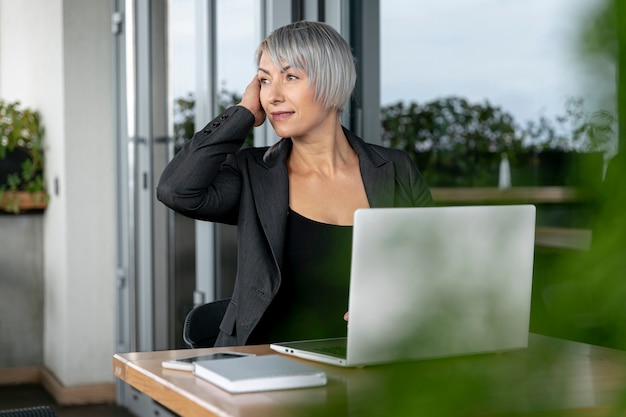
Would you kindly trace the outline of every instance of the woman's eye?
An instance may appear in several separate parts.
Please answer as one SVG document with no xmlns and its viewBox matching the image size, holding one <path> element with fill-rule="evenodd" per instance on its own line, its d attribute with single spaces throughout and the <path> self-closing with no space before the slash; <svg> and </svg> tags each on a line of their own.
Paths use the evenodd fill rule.
<svg viewBox="0 0 626 417">
<path fill-rule="evenodd" d="M 259 82 L 262 84 L 266 84 L 270 82 L 269 81 L 267 78 L 259 78 Z"/>
<path fill-rule="evenodd" d="M 289 80 L 294 80 L 298 79 L 298 77 L 292 74 L 288 74 L 286 78 Z"/>
</svg>

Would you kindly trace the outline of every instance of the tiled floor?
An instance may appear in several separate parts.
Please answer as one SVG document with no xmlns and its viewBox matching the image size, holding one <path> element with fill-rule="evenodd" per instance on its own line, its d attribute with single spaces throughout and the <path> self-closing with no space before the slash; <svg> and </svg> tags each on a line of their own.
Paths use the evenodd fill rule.
<svg viewBox="0 0 626 417">
<path fill-rule="evenodd" d="M 61 406 L 57 405 L 52 397 L 39 385 L 14 385 L 12 386 L 0 386 L 0 410 L 31 407 L 38 406 L 52 406 L 58 417 L 137 417 L 125 408 L 112 404 L 104 404 L 77 406 Z"/>
</svg>

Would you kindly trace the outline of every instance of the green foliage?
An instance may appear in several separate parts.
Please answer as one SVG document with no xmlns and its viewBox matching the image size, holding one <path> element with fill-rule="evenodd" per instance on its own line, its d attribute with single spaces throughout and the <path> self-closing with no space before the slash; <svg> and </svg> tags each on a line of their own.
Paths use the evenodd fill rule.
<svg viewBox="0 0 626 417">
<path fill-rule="evenodd" d="M 42 155 L 41 151 L 42 147 L 43 129 L 40 124 L 40 117 L 39 113 L 27 108 L 22 109 L 19 102 L 10 103 L 0 100 L 0 159 L 4 159 L 8 151 L 12 151 L 17 148 L 27 149 L 31 154 L 35 163 L 42 161 Z"/>
<path fill-rule="evenodd" d="M 182 97 L 175 100 L 174 105 L 175 122 L 174 127 L 175 142 L 177 146 L 181 146 L 184 142 L 192 137 L 195 132 L 195 122 L 194 124 L 195 113 L 194 109 L 195 105 L 195 99 L 192 93 L 188 93 L 187 97 Z"/>
<path fill-rule="evenodd" d="M 590 91 L 597 100 L 605 103 L 601 107 L 614 105 L 617 101 L 617 92 L 614 86 L 616 75 L 615 70 L 621 53 L 619 52 L 618 23 L 618 0 L 599 0 L 587 6 L 591 8 L 581 23 L 581 27 L 577 35 L 576 49 L 580 58 L 579 62 L 584 68 L 589 77 L 588 82 L 591 87 Z"/>
<path fill-rule="evenodd" d="M 516 134 L 516 130 L 512 116 L 501 109 L 488 103 L 482 104 L 471 104 L 465 99 L 458 97 L 448 97 L 429 102 L 421 106 L 416 103 L 412 103 L 406 108 L 401 102 L 382 109 L 384 133 L 384 142 L 392 147 L 396 147 L 400 144 L 404 149 L 417 151 L 430 150 L 449 150 L 475 152 L 502 152 L 510 149 L 520 142 Z"/>
<path fill-rule="evenodd" d="M 591 113 L 585 109 L 583 98 L 569 98 L 565 104 L 565 114 L 557 115 L 553 122 L 542 115 L 537 122 L 529 121 L 521 132 L 524 138 L 524 149 L 539 152 L 546 150 L 558 150 L 568 152 L 572 151 L 583 152 L 601 152 L 611 155 L 615 153 L 617 143 L 616 139 L 617 123 L 616 117 L 611 112 L 604 110 L 599 110 Z"/>
<path fill-rule="evenodd" d="M 383 142 L 386 146 L 402 149 L 409 153 L 417 163 L 429 184 L 448 186 L 466 186 L 497 185 L 497 174 L 502 152 L 512 156 L 522 148 L 522 137 L 517 129 L 512 116 L 500 108 L 487 102 L 483 104 L 474 104 L 461 97 L 448 97 L 429 102 L 423 105 L 411 103 L 406 107 L 402 102 L 382 108 Z"/>
<path fill-rule="evenodd" d="M 569 329 L 575 339 L 585 341 L 592 339 L 592 343 L 626 350 L 626 311 L 624 302 L 626 294 L 626 218 L 623 211 L 626 206 L 626 188 L 624 184 L 626 173 L 625 133 L 626 127 L 626 66 L 623 53 L 626 49 L 626 0 L 599 0 L 592 5 L 596 9 L 585 16 L 578 40 L 581 62 L 588 67 L 588 73 L 592 79 L 593 92 L 601 101 L 617 108 L 617 116 L 604 112 L 592 113 L 587 119 L 593 127 L 587 131 L 593 140 L 593 146 L 599 146 L 617 154 L 609 161 L 596 205 L 590 250 L 577 252 L 571 255 L 562 254 L 553 262 L 550 280 L 558 283 L 558 298 L 549 306 L 551 311 L 559 312 L 546 317 L 552 320 L 545 320 L 553 330 Z M 626 390 L 617 400 L 621 405 L 626 404 Z M 617 119 L 619 119 L 619 145 L 613 139 L 617 134 Z M 593 337 L 586 335 L 592 331 Z"/>
<path fill-rule="evenodd" d="M 0 185 L 0 201 L 6 210 L 16 213 L 20 211 L 17 203 L 17 199 L 13 194 L 17 191 L 27 191 L 33 193 L 44 191 L 43 170 L 44 166 L 43 141 L 44 130 L 41 124 L 39 113 L 29 108 L 22 108 L 19 102 L 8 103 L 0 99 L 0 158 L 3 162 L 5 169 L 10 171 L 4 173 L 5 177 Z M 21 155 L 23 160 L 16 172 L 10 170 L 7 157 Z"/>
<path fill-rule="evenodd" d="M 551 120 L 543 116 L 536 121 L 529 121 L 524 128 L 516 123 L 512 115 L 501 108 L 488 103 L 471 103 L 461 97 L 448 97 L 421 104 L 413 102 L 406 105 L 400 102 L 382 108 L 383 142 L 386 146 L 405 150 L 416 162 L 430 186 L 497 186 L 501 155 L 505 154 L 512 165 L 523 164 L 530 160 L 527 155 L 547 151 L 584 152 L 600 152 L 610 155 L 615 153 L 617 124 L 615 116 L 607 111 L 587 112 L 581 98 L 569 98 L 565 104 L 565 113 Z"/>
</svg>

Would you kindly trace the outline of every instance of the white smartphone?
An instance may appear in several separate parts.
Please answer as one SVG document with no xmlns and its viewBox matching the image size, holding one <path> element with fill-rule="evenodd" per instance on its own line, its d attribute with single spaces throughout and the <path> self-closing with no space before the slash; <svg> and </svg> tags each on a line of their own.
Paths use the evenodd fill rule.
<svg viewBox="0 0 626 417">
<path fill-rule="evenodd" d="M 242 357 L 247 356 L 254 356 L 254 354 L 250 354 L 237 352 L 219 352 L 217 353 L 176 359 L 163 361 L 162 363 L 162 367 L 170 369 L 180 370 L 187 371 L 194 371 L 194 362 L 206 360 L 225 359 Z"/>
</svg>

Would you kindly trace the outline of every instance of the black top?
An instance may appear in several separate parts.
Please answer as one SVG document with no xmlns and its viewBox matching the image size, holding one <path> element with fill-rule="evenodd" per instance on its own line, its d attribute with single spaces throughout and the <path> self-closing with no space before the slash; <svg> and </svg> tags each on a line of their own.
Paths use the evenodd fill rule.
<svg viewBox="0 0 626 417">
<path fill-rule="evenodd" d="M 253 334 L 254 342 L 262 343 L 336 337 L 345 337 L 347 332 L 347 324 L 343 317 L 348 308 L 348 299 L 352 236 L 352 227 L 321 223 L 304 217 L 291 210 L 288 215 L 284 257 L 285 261 L 280 290 Z"/>
</svg>

